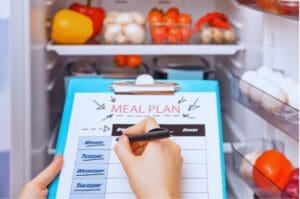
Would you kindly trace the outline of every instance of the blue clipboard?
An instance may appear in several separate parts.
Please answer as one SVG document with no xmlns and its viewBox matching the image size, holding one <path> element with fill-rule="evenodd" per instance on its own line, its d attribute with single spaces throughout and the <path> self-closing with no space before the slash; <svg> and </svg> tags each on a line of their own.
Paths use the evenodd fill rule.
<svg viewBox="0 0 300 199">
<path fill-rule="evenodd" d="M 69 126 L 73 105 L 74 101 L 74 97 L 76 93 L 89 93 L 93 92 L 106 93 L 114 93 L 110 88 L 111 84 L 117 80 L 111 79 L 103 79 L 95 77 L 90 77 L 84 78 L 80 78 L 71 78 L 68 82 L 68 86 L 66 98 L 63 113 L 61 124 L 57 141 L 55 154 L 64 154 L 65 148 L 65 144 L 67 140 Z M 220 94 L 218 82 L 213 80 L 177 80 L 175 81 L 171 81 L 180 85 L 180 92 L 212 92 L 216 93 L 218 123 L 219 135 L 218 133 L 219 141 L 220 154 L 221 170 L 221 174 L 223 198 L 227 198 L 226 182 L 225 175 L 225 165 L 223 153 L 223 143 L 222 122 L 221 113 Z M 60 179 L 60 175 L 58 175 L 49 187 L 48 199 L 55 199 L 57 193 L 58 183 Z"/>
</svg>

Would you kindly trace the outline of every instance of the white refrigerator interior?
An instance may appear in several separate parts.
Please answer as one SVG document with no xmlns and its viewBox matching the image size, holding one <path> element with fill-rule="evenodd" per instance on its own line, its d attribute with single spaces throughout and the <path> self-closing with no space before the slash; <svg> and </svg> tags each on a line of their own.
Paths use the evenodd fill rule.
<svg viewBox="0 0 300 199">
<path fill-rule="evenodd" d="M 46 166 L 53 156 L 54 146 L 64 101 L 64 78 L 67 73 L 67 64 L 73 61 L 83 60 L 94 61 L 102 66 L 111 64 L 111 56 L 117 54 L 136 54 L 145 55 L 145 61 L 150 67 L 154 66 L 151 59 L 155 56 L 168 55 L 191 55 L 205 57 L 215 72 L 215 77 L 219 82 L 221 90 L 221 100 L 223 120 L 223 131 L 226 166 L 227 185 L 229 198 L 253 198 L 255 193 L 237 173 L 235 166 L 235 152 L 231 143 L 243 143 L 247 145 L 252 140 L 265 140 L 274 145 L 280 145 L 286 155 L 296 167 L 299 167 L 299 138 L 295 134 L 295 128 L 291 130 L 285 126 L 286 122 L 278 123 L 272 119 L 272 114 L 251 110 L 251 106 L 245 105 L 237 95 L 238 89 L 236 83 L 240 80 L 234 75 L 234 71 L 255 70 L 263 66 L 270 67 L 299 82 L 299 52 L 298 48 L 299 38 L 299 21 L 254 10 L 240 4 L 235 0 L 189 0 L 157 0 L 153 1 L 145 0 L 107 0 L 93 1 L 94 5 L 102 6 L 107 11 L 115 10 L 128 11 L 136 10 L 146 14 L 152 7 L 160 7 L 164 9 L 173 6 L 177 6 L 183 11 L 191 14 L 194 22 L 208 12 L 219 10 L 227 14 L 230 19 L 236 31 L 238 38 L 237 44 L 231 45 L 201 45 L 197 44 L 181 45 L 126 45 L 122 46 L 96 45 L 91 46 L 85 45 L 70 46 L 56 45 L 49 41 L 50 20 L 58 9 L 67 7 L 74 1 L 68 0 L 63 1 L 51 0 L 19 0 L 11 2 L 11 70 L 12 77 L 10 90 L 14 106 L 6 112 L 11 115 L 11 147 L 10 196 L 15 197 L 25 182 L 34 176 Z M 0 69 L 0 96 L 1 94 L 2 74 Z M 5 81 L 8 81 L 9 76 L 5 76 Z M 299 125 L 298 117 L 295 122 Z M 149 35 L 146 41 L 150 41 Z"/>
</svg>

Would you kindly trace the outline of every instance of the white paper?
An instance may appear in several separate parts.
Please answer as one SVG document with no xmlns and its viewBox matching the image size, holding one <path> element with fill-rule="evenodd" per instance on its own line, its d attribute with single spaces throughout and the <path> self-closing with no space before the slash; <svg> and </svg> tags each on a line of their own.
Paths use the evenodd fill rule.
<svg viewBox="0 0 300 199">
<path fill-rule="evenodd" d="M 194 199 L 197 198 L 223 198 L 222 191 L 220 147 L 219 143 L 216 96 L 215 93 L 196 93 L 186 92 L 173 95 L 160 96 L 150 95 L 117 95 L 106 93 L 81 93 L 75 94 L 73 106 L 65 149 L 64 156 L 64 165 L 60 177 L 57 193 L 57 198 L 117 198 L 124 199 L 135 198 L 128 182 L 127 177 L 113 149 L 118 136 L 112 136 L 112 132 L 113 128 L 121 130 L 121 125 L 131 125 L 137 123 L 147 116 L 155 117 L 160 125 L 168 125 L 172 127 L 175 125 L 181 125 L 183 131 L 170 138 L 181 147 L 183 157 L 184 161 L 182 171 L 182 197 Z M 203 128 L 200 133 L 193 134 L 195 129 L 190 126 L 200 124 Z"/>
</svg>

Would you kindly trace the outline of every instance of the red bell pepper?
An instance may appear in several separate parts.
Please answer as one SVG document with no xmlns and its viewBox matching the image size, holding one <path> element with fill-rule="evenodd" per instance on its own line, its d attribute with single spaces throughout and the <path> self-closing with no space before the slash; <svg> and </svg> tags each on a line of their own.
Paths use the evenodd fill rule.
<svg viewBox="0 0 300 199">
<path fill-rule="evenodd" d="M 101 32 L 103 23 L 105 16 L 105 12 L 103 8 L 99 7 L 92 7 L 91 4 L 91 0 L 87 0 L 87 4 L 85 5 L 77 3 L 73 3 L 69 8 L 72 10 L 82 14 L 89 17 L 92 20 L 93 24 L 93 33 L 92 38 L 96 36 Z"/>
<path fill-rule="evenodd" d="M 223 20 L 219 18 L 214 18 L 216 19 L 213 19 L 207 23 L 210 25 L 210 26 L 223 29 L 231 29 L 231 25 L 228 23 L 230 22 L 224 21 Z"/>
<path fill-rule="evenodd" d="M 211 21 L 217 18 L 223 21 L 228 23 L 228 19 L 226 15 L 222 13 L 218 12 L 211 12 L 213 13 L 209 13 L 199 19 L 194 26 L 193 31 L 194 32 L 198 32 L 202 26 L 210 21 Z"/>
</svg>

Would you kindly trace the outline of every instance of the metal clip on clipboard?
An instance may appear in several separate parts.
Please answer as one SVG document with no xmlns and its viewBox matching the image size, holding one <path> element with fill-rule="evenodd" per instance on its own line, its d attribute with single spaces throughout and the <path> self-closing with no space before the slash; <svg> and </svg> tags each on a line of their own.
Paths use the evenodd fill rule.
<svg viewBox="0 0 300 199">
<path fill-rule="evenodd" d="M 115 93 L 116 94 L 130 94 L 141 95 L 146 94 L 169 95 L 173 94 L 177 91 L 181 89 L 180 88 L 178 84 L 174 82 L 164 82 L 154 81 L 153 77 L 152 76 L 143 74 L 137 77 L 136 81 L 117 81 L 111 84 L 111 88 Z"/>
</svg>

